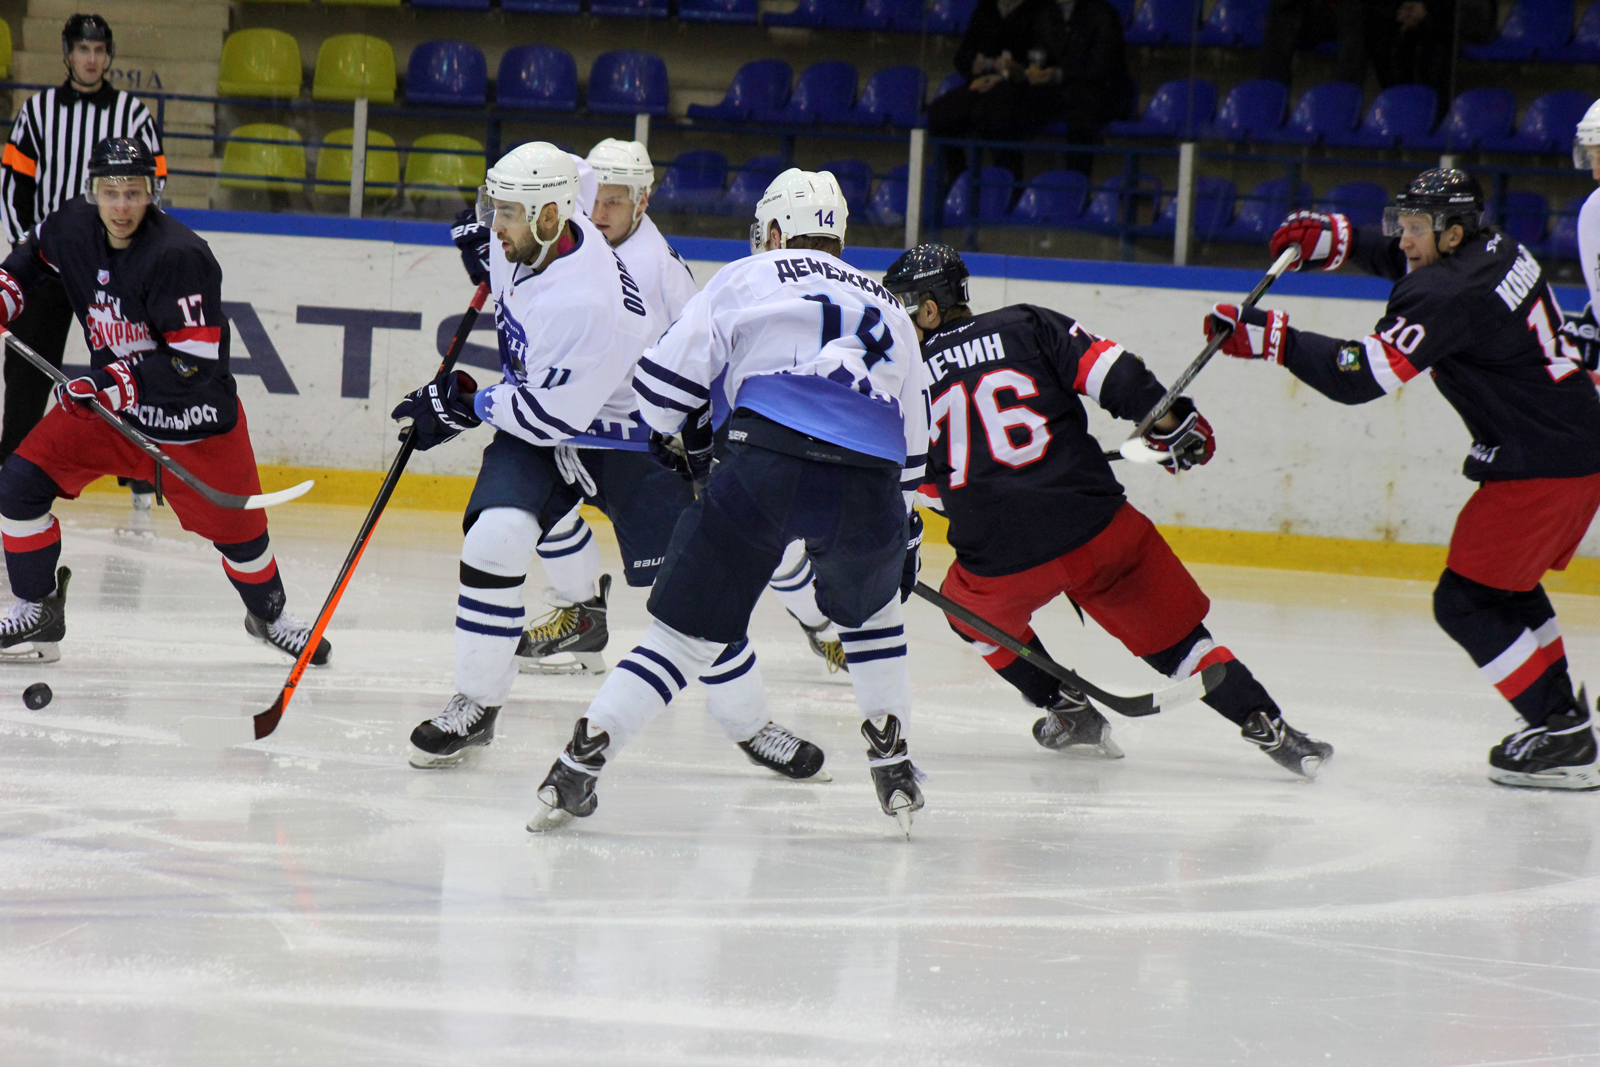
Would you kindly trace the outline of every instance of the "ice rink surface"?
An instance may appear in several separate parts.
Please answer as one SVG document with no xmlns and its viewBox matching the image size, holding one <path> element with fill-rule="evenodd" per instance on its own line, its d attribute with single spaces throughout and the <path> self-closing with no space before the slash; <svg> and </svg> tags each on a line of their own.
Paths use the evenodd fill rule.
<svg viewBox="0 0 1600 1067">
<path fill-rule="evenodd" d="M 1047 753 L 1028 734 L 1033 715 L 919 600 L 907 606 L 917 705 L 908 733 L 928 799 L 909 844 L 875 806 L 846 676 L 829 676 L 774 601 L 762 602 L 752 628 L 778 719 L 827 749 L 832 784 L 788 783 L 751 766 L 704 715 L 697 685 L 605 770 L 597 813 L 560 836 L 527 835 L 533 792 L 600 679 L 520 677 L 493 747 L 467 766 L 423 773 L 405 765 L 405 735 L 449 698 L 459 518 L 443 512 L 387 515 L 332 628 L 333 665 L 310 674 L 276 735 L 223 753 L 183 747 L 176 728 L 183 714 L 259 712 L 282 685 L 289 661 L 250 639 L 214 551 L 158 511 L 152 539 L 121 536 L 126 498 L 94 496 L 59 508 L 72 583 L 61 663 L 6 669 L 0 713 L 0 1064 L 33 1065 L 723 1065 L 1381 1065 L 1600 1065 L 1600 795 L 1506 791 L 1485 780 L 1485 753 L 1514 720 L 1431 619 L 1429 584 L 1235 568 L 1195 568 L 1214 603 L 1210 626 L 1269 686 L 1293 723 L 1339 750 L 1314 784 L 1292 779 L 1201 704 L 1113 725 L 1128 758 L 1114 763 Z M 359 509 L 297 504 L 273 512 L 273 538 L 294 611 L 313 616 L 361 519 Z M 1099 683 L 1133 693 L 1159 683 L 1155 675 L 1061 602 L 1040 628 L 1052 651 Z M 1600 602 L 1556 597 L 1576 675 L 1600 682 Z M 641 591 L 619 588 L 613 597 L 611 663 L 646 623 Z M 54 687 L 54 703 L 29 712 L 19 694 L 38 679 Z M 935 581 L 949 557 L 931 549 L 926 576 Z"/>
</svg>

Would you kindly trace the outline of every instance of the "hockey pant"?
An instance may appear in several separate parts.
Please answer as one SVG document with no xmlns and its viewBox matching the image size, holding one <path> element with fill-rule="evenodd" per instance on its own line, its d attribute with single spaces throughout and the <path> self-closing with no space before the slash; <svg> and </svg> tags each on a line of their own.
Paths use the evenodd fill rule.
<svg viewBox="0 0 1600 1067">
<path fill-rule="evenodd" d="M 1481 673 L 1531 726 L 1541 726 L 1551 714 L 1561 713 L 1576 704 L 1556 613 L 1541 585 L 1525 591 L 1502 590 L 1470 580 L 1447 567 L 1434 590 L 1434 612 L 1437 623 L 1469 654 Z"/>
</svg>

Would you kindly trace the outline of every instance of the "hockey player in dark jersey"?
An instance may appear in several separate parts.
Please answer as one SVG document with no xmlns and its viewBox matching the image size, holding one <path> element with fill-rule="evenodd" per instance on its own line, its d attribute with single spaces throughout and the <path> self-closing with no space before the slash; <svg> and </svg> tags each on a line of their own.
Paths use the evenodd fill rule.
<svg viewBox="0 0 1600 1067">
<path fill-rule="evenodd" d="M 1567 567 L 1600 504 L 1600 401 L 1571 344 L 1558 332 L 1562 314 L 1536 259 L 1513 239 L 1482 223 L 1483 195 L 1475 180 L 1459 170 L 1429 170 L 1411 182 L 1386 212 L 1382 230 L 1355 230 L 1343 216 L 1301 212 L 1290 215 L 1270 241 L 1274 255 L 1294 244 L 1302 250 L 1299 263 L 1333 271 L 1348 261 L 1395 282 L 1385 314 L 1367 336 L 1351 341 L 1291 329 L 1285 312 L 1217 305 L 1205 324 L 1209 335 L 1224 323 L 1238 325 L 1221 349 L 1236 357 L 1274 361 L 1320 392 L 1344 404 L 1360 404 L 1382 397 L 1426 370 L 1473 437 L 1463 474 L 1480 485 L 1457 518 L 1444 571 L 1434 592 L 1434 617 L 1529 725 L 1491 748 L 1489 778 L 1504 785 L 1569 789 L 1600 789 L 1597 749 L 1586 700 L 1574 697 L 1555 612 L 1540 583 L 1545 570 Z"/>
<path fill-rule="evenodd" d="M 97 143 L 91 155 L 85 192 L 52 214 L 5 260 L 0 272 L 0 329 L 22 311 L 28 291 L 47 277 L 63 286 L 91 351 L 92 373 L 56 387 L 56 403 L 0 468 L 0 526 L 11 589 L 18 599 L 0 618 L 0 659 L 54 662 L 65 631 L 64 608 L 67 568 L 59 568 L 60 528 L 50 509 L 56 496 L 71 499 L 102 474 L 154 482 L 156 463 L 95 414 L 87 402 L 97 400 L 147 436 L 199 478 L 224 491 L 249 495 L 261 492 L 246 421 L 229 368 L 229 328 L 221 306 L 221 270 L 203 239 L 160 210 L 155 157 L 142 141 L 116 137 Z M 222 555 L 223 569 L 247 606 L 246 633 L 294 657 L 303 650 L 311 629 L 284 608 L 285 592 L 269 542 L 265 512 L 217 507 L 175 478 L 165 484 L 167 499 L 184 528 L 211 540 Z M 322 640 L 311 662 L 326 664 L 330 647 Z"/>
<path fill-rule="evenodd" d="M 1163 397 L 1166 390 L 1137 357 L 1054 310 L 1023 304 L 973 316 L 967 304 L 967 269 L 955 249 L 928 243 L 906 252 L 888 269 L 883 284 L 908 307 L 921 336 L 932 407 L 926 501 L 949 518 L 949 540 L 957 556 L 942 585 L 943 594 L 1043 652 L 1030 623 L 1033 613 L 1065 593 L 1126 647 L 1165 675 L 1182 679 L 1217 662 L 1228 664 L 1224 682 L 1203 699 L 1282 767 L 1312 777 L 1334 749 L 1291 728 L 1265 689 L 1227 647 L 1216 644 L 1204 624 L 1210 602 L 1149 520 L 1130 504 L 1089 428 L 1081 397 L 1087 396 L 1116 417 L 1137 421 Z M 1103 716 L 1079 693 L 952 618 L 951 626 L 980 650 L 989 664 L 1046 715 L 1034 724 L 1034 736 L 1044 748 L 1097 750 L 1113 759 L 1122 755 Z M 1167 454 L 1169 471 L 1209 462 L 1215 448 L 1211 427 L 1189 399 L 1182 396 L 1144 438 L 1150 447 Z"/>
</svg>

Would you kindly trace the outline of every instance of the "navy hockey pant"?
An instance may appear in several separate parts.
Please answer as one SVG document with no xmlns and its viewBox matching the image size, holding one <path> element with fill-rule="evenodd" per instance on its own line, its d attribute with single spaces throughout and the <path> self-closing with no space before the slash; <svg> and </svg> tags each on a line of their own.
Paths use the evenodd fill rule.
<svg viewBox="0 0 1600 1067">
<path fill-rule="evenodd" d="M 1563 712 L 1575 704 L 1556 612 L 1540 584 L 1525 592 L 1499 589 L 1476 582 L 1446 568 L 1434 592 L 1434 612 L 1437 622 L 1470 656 L 1484 678 L 1533 726 L 1542 725 L 1550 715 Z"/>
</svg>

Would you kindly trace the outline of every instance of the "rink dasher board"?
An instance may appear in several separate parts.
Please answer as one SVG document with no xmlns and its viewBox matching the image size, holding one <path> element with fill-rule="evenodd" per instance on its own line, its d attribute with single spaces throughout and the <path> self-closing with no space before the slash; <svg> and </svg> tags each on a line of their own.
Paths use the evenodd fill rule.
<svg viewBox="0 0 1600 1067">
<path fill-rule="evenodd" d="M 398 446 L 388 413 L 401 396 L 429 378 L 472 292 L 445 224 L 184 210 L 173 213 L 206 237 L 224 270 L 224 298 L 233 321 L 233 357 L 260 464 L 372 471 L 385 470 Z M 1196 381 L 1189 392 L 1217 431 L 1218 453 L 1206 468 L 1174 478 L 1159 469 L 1121 469 L 1131 501 L 1160 524 L 1421 544 L 1447 544 L 1455 513 L 1474 487 L 1459 475 L 1469 435 L 1426 376 L 1371 404 L 1347 408 L 1317 395 L 1280 368 L 1219 358 Z M 1260 276 L 1249 270 L 973 255 L 972 304 L 980 312 L 1020 301 L 1041 304 L 1077 318 L 1091 331 L 1119 342 L 1170 381 L 1203 345 L 1200 321 L 1213 302 L 1238 300 Z M 1364 336 L 1382 313 L 1388 283 L 1369 277 L 1311 274 L 1286 276 L 1263 303 L 1288 312 L 1292 326 L 1344 337 Z M 487 435 L 480 431 L 412 459 L 411 471 L 471 477 Z M 702 285 L 721 265 L 743 254 L 744 241 L 674 238 Z M 492 316 L 484 315 L 463 363 L 482 385 L 497 380 Z M 893 249 L 847 249 L 846 259 L 877 277 L 898 253 Z M 1091 425 L 1102 441 L 1115 444 L 1127 430 L 1089 403 Z M 1580 554 L 1600 555 L 1600 534 L 1590 532 Z M 73 336 L 67 362 L 85 361 L 81 338 Z M 1559 299 L 1576 307 L 1582 291 L 1562 289 Z"/>
</svg>

